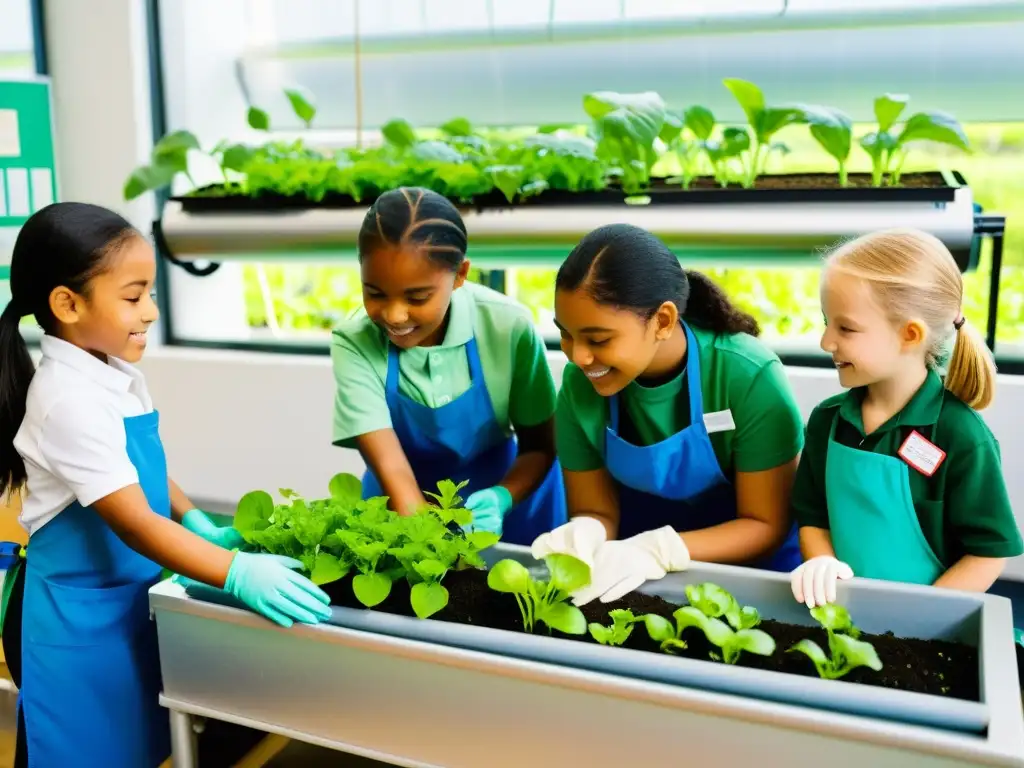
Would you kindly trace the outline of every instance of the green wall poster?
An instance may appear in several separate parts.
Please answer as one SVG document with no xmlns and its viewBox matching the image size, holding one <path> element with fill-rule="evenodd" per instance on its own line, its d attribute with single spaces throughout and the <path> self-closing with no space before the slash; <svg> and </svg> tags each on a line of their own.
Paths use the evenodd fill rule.
<svg viewBox="0 0 1024 768">
<path fill-rule="evenodd" d="M 0 80 L 0 228 L 20 227 L 31 214 L 57 200 L 57 181 L 55 167 L 52 115 L 49 80 L 43 78 L 27 80 Z"/>
</svg>

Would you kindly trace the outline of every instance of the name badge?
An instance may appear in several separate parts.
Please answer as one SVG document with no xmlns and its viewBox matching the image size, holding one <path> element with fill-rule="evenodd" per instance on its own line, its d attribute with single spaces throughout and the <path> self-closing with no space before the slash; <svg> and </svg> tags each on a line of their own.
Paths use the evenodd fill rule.
<svg viewBox="0 0 1024 768">
<path fill-rule="evenodd" d="M 734 430 L 736 426 L 730 409 L 711 413 L 705 413 L 703 418 L 706 429 L 708 433 L 722 432 Z"/>
<path fill-rule="evenodd" d="M 915 430 L 910 433 L 898 452 L 900 457 L 909 465 L 927 477 L 933 476 L 946 457 L 946 453 Z"/>
</svg>

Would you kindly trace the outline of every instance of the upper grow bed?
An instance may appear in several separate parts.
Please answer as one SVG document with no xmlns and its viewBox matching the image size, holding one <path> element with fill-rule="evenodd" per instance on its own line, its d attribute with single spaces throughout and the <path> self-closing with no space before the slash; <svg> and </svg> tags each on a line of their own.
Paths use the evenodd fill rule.
<svg viewBox="0 0 1024 768">
<path fill-rule="evenodd" d="M 874 100 L 875 127 L 855 138 L 851 118 L 835 108 L 802 104 L 771 105 L 754 83 L 729 78 L 725 82 L 748 118 L 746 126 L 721 126 L 709 109 L 696 105 L 680 110 L 669 109 L 657 93 L 592 92 L 582 98 L 589 125 L 543 125 L 534 130 L 480 131 L 464 118 L 455 118 L 438 129 L 420 132 L 400 118 L 382 126 L 383 146 L 329 150 L 312 147 L 304 141 L 268 141 L 259 147 L 222 141 L 206 152 L 220 165 L 223 182 L 199 185 L 177 198 L 188 212 L 244 212 L 316 207 L 342 208 L 366 205 L 382 192 L 403 185 L 428 187 L 461 204 L 481 209 L 539 204 L 617 204 L 634 197 L 650 197 L 650 202 L 789 201 L 950 201 L 962 179 L 941 173 L 902 174 L 908 152 L 918 141 L 938 141 L 966 151 L 969 141 L 954 117 L 936 111 L 906 114 L 908 96 L 888 94 Z M 188 153 L 202 150 L 196 137 L 185 130 L 166 135 L 154 148 L 150 164 L 135 170 L 125 184 L 126 199 L 167 186 L 179 174 L 189 174 Z M 836 169 L 836 173 L 767 174 L 769 158 L 789 152 L 775 137 L 784 127 L 804 125 Z M 311 96 L 300 90 L 287 91 L 296 114 L 310 127 L 317 112 Z M 852 152 L 867 152 L 873 167 L 871 174 L 847 174 Z M 256 107 L 249 109 L 248 124 L 258 130 L 270 131 L 270 116 Z"/>
</svg>

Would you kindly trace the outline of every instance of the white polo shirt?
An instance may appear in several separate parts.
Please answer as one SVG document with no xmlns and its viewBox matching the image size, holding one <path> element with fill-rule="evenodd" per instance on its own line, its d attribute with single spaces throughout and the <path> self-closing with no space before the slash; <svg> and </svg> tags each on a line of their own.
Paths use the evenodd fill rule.
<svg viewBox="0 0 1024 768">
<path fill-rule="evenodd" d="M 24 419 L 14 441 L 15 448 L 25 461 L 27 482 L 22 494 L 21 523 L 31 535 L 76 500 L 86 507 L 112 493 L 139 482 L 138 474 L 127 453 L 124 419 L 149 413 L 153 407 L 142 373 L 122 360 L 111 358 L 107 364 L 84 350 L 47 334 L 41 341 L 42 358 L 30 385 Z"/>
</svg>

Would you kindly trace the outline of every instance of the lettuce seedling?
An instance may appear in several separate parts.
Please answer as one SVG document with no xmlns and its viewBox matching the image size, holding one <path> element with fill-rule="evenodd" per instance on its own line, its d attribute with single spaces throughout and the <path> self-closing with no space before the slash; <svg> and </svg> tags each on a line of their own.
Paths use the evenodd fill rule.
<svg viewBox="0 0 1024 768">
<path fill-rule="evenodd" d="M 608 614 L 612 621 L 611 626 L 604 626 L 594 621 L 587 626 L 592 637 L 599 643 L 603 645 L 620 646 L 628 639 L 632 632 L 635 623 L 643 621 L 643 617 L 635 617 L 631 611 L 624 609 L 614 609 Z"/>
<path fill-rule="evenodd" d="M 854 624 L 848 610 L 842 605 L 831 603 L 823 605 L 810 609 L 810 614 L 829 634 L 840 633 L 856 638 L 860 637 L 860 630 Z"/>
<path fill-rule="evenodd" d="M 689 585 L 685 589 L 689 603 L 710 619 L 723 617 L 736 631 L 755 628 L 760 622 L 760 617 L 757 609 L 749 606 L 741 606 L 731 593 L 716 584 L 707 582 L 699 584 Z"/>
<path fill-rule="evenodd" d="M 425 495 L 433 499 L 436 503 L 428 503 L 427 509 L 439 518 L 446 526 L 453 522 L 460 527 L 468 525 L 472 519 L 472 513 L 461 506 L 463 500 L 457 493 L 468 484 L 468 480 L 457 484 L 450 480 L 442 480 L 438 482 L 438 493 L 425 492 Z"/>
<path fill-rule="evenodd" d="M 658 158 L 654 143 L 661 133 L 666 117 L 666 107 L 660 95 L 654 92 L 624 94 L 604 91 L 585 94 L 584 99 L 584 109 L 592 119 L 594 131 L 598 146 L 598 155 L 611 162 L 621 179 L 623 190 L 629 194 L 638 193 L 648 186 L 651 169 Z"/>
<path fill-rule="evenodd" d="M 840 187 L 846 187 L 848 183 L 847 163 L 852 145 L 852 119 L 837 108 L 802 105 L 803 118 L 809 125 L 811 135 L 823 149 L 837 161 Z"/>
<path fill-rule="evenodd" d="M 886 94 L 875 99 L 874 110 L 878 124 L 876 129 L 860 138 L 859 143 L 872 159 L 872 181 L 875 186 L 881 186 L 887 177 L 890 185 L 898 185 L 904 163 L 908 153 L 908 145 L 914 142 L 925 140 L 948 144 L 965 151 L 970 151 L 969 141 L 961 126 L 952 116 L 942 112 L 918 112 L 907 119 L 899 133 L 895 133 L 893 129 L 909 100 L 906 94 Z"/>
<path fill-rule="evenodd" d="M 587 630 L 587 621 L 579 608 L 566 602 L 572 593 L 590 583 L 590 569 L 587 564 L 568 554 L 552 554 L 545 558 L 549 573 L 548 580 L 534 580 L 525 566 L 515 560 L 507 559 L 497 562 L 488 573 L 487 585 L 494 591 L 513 594 L 521 612 L 525 631 L 533 632 L 537 622 L 543 622 L 549 629 L 556 629 L 566 634 L 584 634 Z"/>
<path fill-rule="evenodd" d="M 811 639 L 800 640 L 788 651 L 804 653 L 814 664 L 820 677 L 824 679 L 839 679 L 861 665 L 876 671 L 882 670 L 882 663 L 872 645 L 865 641 L 858 640 L 848 635 L 830 632 L 828 638 L 830 657 L 826 655 L 819 645 Z"/>
<path fill-rule="evenodd" d="M 769 107 L 760 88 L 751 82 L 733 78 L 726 78 L 723 83 L 736 99 L 747 117 L 750 129 L 747 141 L 753 152 L 743 158 L 744 171 L 743 186 L 752 188 L 758 176 L 764 173 L 771 151 L 789 152 L 785 144 L 772 142 L 772 137 L 780 130 L 788 125 L 798 122 L 803 118 L 803 111 L 795 106 L 779 107 Z M 742 145 L 743 141 L 735 132 L 730 139 L 736 147 Z"/>
<path fill-rule="evenodd" d="M 702 630 L 708 641 L 721 649 L 721 656 L 712 652 L 711 658 L 724 661 L 728 664 L 735 664 L 743 651 L 765 656 L 770 656 L 775 651 L 775 641 L 766 633 L 761 630 L 745 628 L 734 631 L 727 623 L 717 618 L 710 618 L 694 606 L 686 606 L 676 610 L 673 614 L 676 626 L 663 617 L 652 614 L 645 615 L 644 620 L 648 633 L 652 640 L 659 643 L 662 650 L 670 654 L 676 649 L 686 648 L 687 644 L 682 638 L 683 631 L 688 627 L 696 627 Z"/>
</svg>

